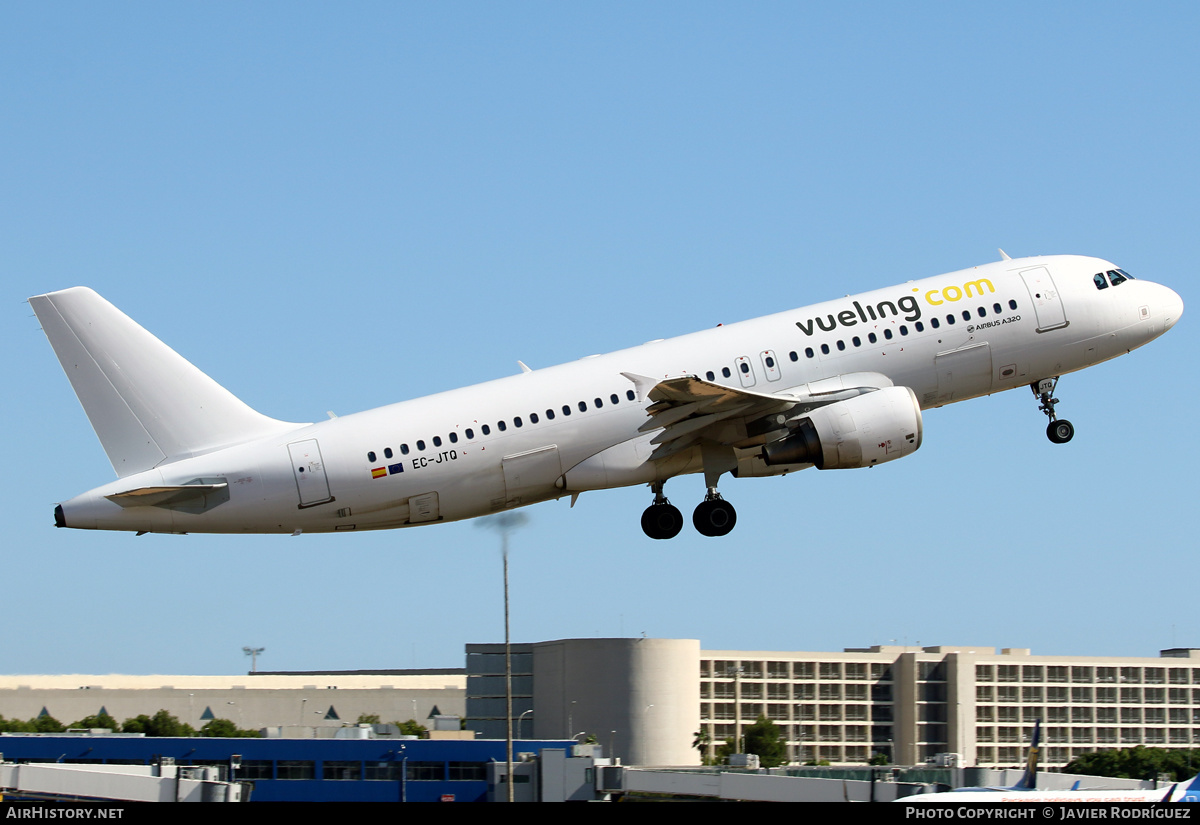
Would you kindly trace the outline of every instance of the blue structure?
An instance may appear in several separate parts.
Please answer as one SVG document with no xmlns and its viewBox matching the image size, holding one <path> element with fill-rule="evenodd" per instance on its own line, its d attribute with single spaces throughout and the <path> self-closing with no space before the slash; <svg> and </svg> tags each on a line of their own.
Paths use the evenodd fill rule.
<svg viewBox="0 0 1200 825">
<path fill-rule="evenodd" d="M 165 757 L 173 758 L 177 765 L 218 765 L 230 770 L 226 778 L 254 783 L 250 801 L 392 802 L 409 801 L 487 801 L 487 762 L 506 760 L 504 740 L 325 739 L 249 739 L 6 734 L 0 737 L 0 751 L 6 761 L 22 763 L 49 762 L 84 764 L 153 764 Z M 574 741 L 514 741 L 514 752 L 540 752 L 545 748 L 570 749 Z M 232 767 L 233 755 L 239 755 L 240 767 Z"/>
</svg>

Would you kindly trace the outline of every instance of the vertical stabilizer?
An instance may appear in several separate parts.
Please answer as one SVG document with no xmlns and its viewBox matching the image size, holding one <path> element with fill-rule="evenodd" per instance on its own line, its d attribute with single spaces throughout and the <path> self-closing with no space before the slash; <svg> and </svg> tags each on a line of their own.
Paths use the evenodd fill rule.
<svg viewBox="0 0 1200 825">
<path fill-rule="evenodd" d="M 1027 756 L 1026 769 L 1020 780 L 1012 786 L 1011 790 L 1035 790 L 1037 786 L 1041 719 L 1039 717 L 1035 724 L 1031 744 Z"/>
<path fill-rule="evenodd" d="M 271 419 L 253 410 L 92 290 L 78 287 L 29 298 L 31 304 L 113 467 L 121 477 L 173 461 L 303 426 Z"/>
</svg>

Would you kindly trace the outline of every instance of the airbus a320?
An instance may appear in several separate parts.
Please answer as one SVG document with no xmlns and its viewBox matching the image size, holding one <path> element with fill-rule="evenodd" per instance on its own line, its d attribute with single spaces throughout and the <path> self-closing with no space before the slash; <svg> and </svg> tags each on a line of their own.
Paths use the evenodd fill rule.
<svg viewBox="0 0 1200 825">
<path fill-rule="evenodd" d="M 825 470 L 869 467 L 910 455 L 923 443 L 922 410 L 1011 389 L 1031 388 L 1053 443 L 1070 442 L 1075 428 L 1056 414 L 1058 377 L 1122 355 L 1162 335 L 1180 319 L 1184 304 L 1175 292 L 1094 257 L 1060 256 L 1012 259 L 997 262 L 542 369 L 528 370 L 490 382 L 315 423 L 288 423 L 257 413 L 90 289 L 79 287 L 32 297 L 30 302 L 119 478 L 59 504 L 54 515 L 57 527 L 165 533 L 300 533 L 384 529 L 467 519 L 583 492 L 646 484 L 654 498 L 640 518 L 650 539 L 672 539 L 684 526 L 683 514 L 665 498 L 664 483 L 683 474 L 703 473 L 707 493 L 691 514 L 695 529 L 705 536 L 723 536 L 735 528 L 736 510 L 717 490 L 721 477 L 775 476 L 814 467 Z"/>
</svg>

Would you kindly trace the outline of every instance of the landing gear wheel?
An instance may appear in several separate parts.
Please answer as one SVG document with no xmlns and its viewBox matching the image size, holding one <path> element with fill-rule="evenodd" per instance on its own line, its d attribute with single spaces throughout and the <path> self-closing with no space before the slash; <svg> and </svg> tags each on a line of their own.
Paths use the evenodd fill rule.
<svg viewBox="0 0 1200 825">
<path fill-rule="evenodd" d="M 1074 432 L 1073 424 L 1066 420 L 1054 420 L 1048 425 L 1046 433 L 1050 441 L 1057 444 L 1061 444 L 1069 442 L 1073 438 Z"/>
<path fill-rule="evenodd" d="M 649 538 L 659 540 L 674 538 L 681 530 L 683 526 L 683 516 L 677 508 L 668 503 L 652 504 L 643 513 L 641 519 L 641 526 L 644 532 Z"/>
<path fill-rule="evenodd" d="M 734 527 L 736 523 L 736 511 L 732 505 L 720 498 L 704 500 L 695 509 L 693 515 L 693 523 L 697 531 L 706 537 L 717 537 L 727 535 Z"/>
</svg>

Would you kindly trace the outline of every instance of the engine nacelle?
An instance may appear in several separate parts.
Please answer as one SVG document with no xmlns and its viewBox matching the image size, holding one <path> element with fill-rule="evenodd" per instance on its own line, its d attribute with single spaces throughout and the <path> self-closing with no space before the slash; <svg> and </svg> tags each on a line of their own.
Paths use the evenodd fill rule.
<svg viewBox="0 0 1200 825">
<path fill-rule="evenodd" d="M 790 423 L 793 434 L 763 446 L 762 457 L 766 465 L 811 464 L 820 469 L 858 468 L 872 466 L 909 455 L 919 449 L 923 433 L 920 407 L 914 392 L 909 388 L 892 386 L 812 410 L 797 424 Z"/>
</svg>

